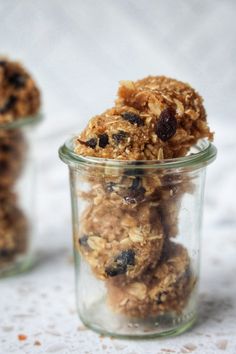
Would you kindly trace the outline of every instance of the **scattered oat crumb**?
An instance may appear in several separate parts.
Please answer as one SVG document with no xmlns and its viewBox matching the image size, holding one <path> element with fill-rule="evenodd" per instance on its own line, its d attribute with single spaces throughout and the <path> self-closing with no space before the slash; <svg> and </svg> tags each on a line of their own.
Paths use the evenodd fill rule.
<svg viewBox="0 0 236 354">
<path fill-rule="evenodd" d="M 23 334 L 19 334 L 18 337 L 19 340 L 22 341 L 26 340 L 27 338 L 27 336 Z"/>
<path fill-rule="evenodd" d="M 225 350 L 227 348 L 228 342 L 227 340 L 221 340 L 216 343 L 217 348 L 221 350 Z"/>
<path fill-rule="evenodd" d="M 176 351 L 172 349 L 170 349 L 162 348 L 161 350 L 162 352 L 171 353 L 175 353 Z"/>
<path fill-rule="evenodd" d="M 34 345 L 37 346 L 41 346 L 41 342 L 39 340 L 35 340 Z"/>
<path fill-rule="evenodd" d="M 105 349 L 103 350 L 107 349 L 107 345 L 103 344 L 102 347 L 102 349 Z"/>
<path fill-rule="evenodd" d="M 189 352 L 195 351 L 197 348 L 197 346 L 191 343 L 188 343 L 184 345 L 184 349 L 185 349 Z"/>
</svg>

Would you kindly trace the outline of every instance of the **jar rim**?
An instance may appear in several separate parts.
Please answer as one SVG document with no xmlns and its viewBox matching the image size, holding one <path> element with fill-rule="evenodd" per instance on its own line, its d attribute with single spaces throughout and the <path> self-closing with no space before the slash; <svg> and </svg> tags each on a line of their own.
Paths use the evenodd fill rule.
<svg viewBox="0 0 236 354">
<path fill-rule="evenodd" d="M 190 168 L 194 169 L 199 168 L 206 166 L 215 160 L 217 153 L 217 149 L 212 143 L 205 139 L 200 139 L 194 147 L 197 152 L 196 153 L 192 153 L 186 156 L 177 158 L 170 159 L 156 160 L 119 160 L 79 155 L 75 153 L 73 147 L 74 147 L 75 135 L 71 138 L 67 139 L 65 143 L 59 148 L 59 155 L 60 159 L 68 165 L 72 167 L 80 166 L 101 167 L 117 168 L 132 169 L 135 167 L 136 170 L 151 169 L 157 169 Z"/>
<path fill-rule="evenodd" d="M 27 125 L 36 124 L 39 122 L 43 119 L 43 115 L 40 111 L 39 113 L 33 115 L 22 117 L 19 118 L 11 122 L 0 123 L 0 129 L 11 129 L 20 128 Z"/>
</svg>

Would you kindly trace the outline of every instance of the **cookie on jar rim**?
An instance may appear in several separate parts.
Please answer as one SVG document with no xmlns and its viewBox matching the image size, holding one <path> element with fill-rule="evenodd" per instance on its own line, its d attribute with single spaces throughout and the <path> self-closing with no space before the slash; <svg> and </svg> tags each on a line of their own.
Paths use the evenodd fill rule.
<svg viewBox="0 0 236 354">
<path fill-rule="evenodd" d="M 189 84 L 170 78 L 163 76 L 149 76 L 141 80 L 135 81 L 121 81 L 116 102 L 117 106 L 121 107 L 125 105 L 136 109 L 140 112 L 156 116 L 156 121 L 155 130 L 159 140 L 163 143 L 164 158 L 178 157 L 185 156 L 189 150 L 199 139 L 206 138 L 212 140 L 214 135 L 210 130 L 207 123 L 206 114 L 202 98 Z M 170 154 L 169 149 L 172 153 Z"/>
<path fill-rule="evenodd" d="M 141 274 L 149 267 L 154 267 L 157 263 L 161 255 L 164 238 L 162 228 L 157 214 L 152 215 L 153 211 L 149 204 L 143 204 L 136 208 L 135 211 L 118 208 L 108 200 L 103 200 L 102 204 L 88 206 L 83 214 L 81 218 L 79 235 L 75 235 L 75 245 L 78 250 L 90 265 L 95 275 L 101 279 L 113 278 L 121 274 L 126 274 L 127 277 L 131 279 Z"/>
</svg>

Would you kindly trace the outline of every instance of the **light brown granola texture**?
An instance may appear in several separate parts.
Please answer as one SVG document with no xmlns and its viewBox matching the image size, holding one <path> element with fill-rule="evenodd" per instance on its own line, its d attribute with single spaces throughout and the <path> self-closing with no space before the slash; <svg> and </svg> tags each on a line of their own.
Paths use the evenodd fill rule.
<svg viewBox="0 0 236 354">
<path fill-rule="evenodd" d="M 27 219 L 21 210 L 17 205 L 17 199 L 16 195 L 10 192 L 6 191 L 4 192 L 0 191 L 0 270 L 5 267 L 9 265 L 14 260 L 16 255 L 20 255 L 24 253 L 27 247 L 27 242 L 28 224 Z"/>
<path fill-rule="evenodd" d="M 190 261 L 187 250 L 182 246 L 171 241 L 166 249 L 166 255 L 154 269 L 147 272 L 142 276 L 134 281 L 128 282 L 126 278 L 122 276 L 108 280 L 107 282 L 108 292 L 108 302 L 115 312 L 126 314 L 131 317 L 137 317 L 141 318 L 157 316 L 172 311 L 180 313 L 187 301 L 190 293 L 194 285 L 194 279 L 191 274 L 190 265 Z"/>
<path fill-rule="evenodd" d="M 75 152 L 84 156 L 91 156 L 114 159 L 129 160 L 160 160 L 184 156 L 188 153 L 189 149 L 201 138 L 207 138 L 211 140 L 213 136 L 207 124 L 205 111 L 202 98 L 187 84 L 171 79 L 160 76 L 161 77 L 150 77 L 136 82 L 124 81 L 122 82 L 118 92 L 118 98 L 116 102 L 116 106 L 91 119 L 88 124 L 75 143 Z M 106 134 L 108 141 L 105 147 L 101 139 Z M 169 135 L 163 134 L 163 129 L 167 127 L 169 130 Z M 95 147 L 88 143 L 92 139 L 97 142 Z M 135 124 L 135 115 L 138 121 Z M 163 125 L 159 123 L 164 120 Z"/>
<path fill-rule="evenodd" d="M 0 189 L 7 188 L 7 189 L 11 188 L 19 176 L 22 170 L 27 149 L 27 144 L 23 134 L 19 129 L 0 129 Z"/>
<path fill-rule="evenodd" d="M 150 207 L 149 203 L 142 203 L 134 209 L 126 210 L 123 208 L 111 203 L 109 199 L 104 199 L 102 204 L 92 205 L 86 209 L 81 219 L 80 239 L 76 241 L 77 246 L 99 278 L 104 279 L 120 271 L 119 266 L 119 256 L 124 252 L 133 252 L 134 261 L 127 265 L 126 274 L 128 278 L 134 278 L 140 275 L 149 267 L 154 267 L 160 258 L 163 245 L 164 236 L 160 220 L 156 215 L 155 210 Z"/>
<path fill-rule="evenodd" d="M 40 92 L 35 82 L 32 77 L 26 69 L 19 62 L 11 61 L 4 57 L 0 57 L 0 124 L 4 123 L 8 123 L 19 119 L 24 117 L 31 116 L 35 114 L 39 111 L 40 105 Z"/>
<path fill-rule="evenodd" d="M 106 110 L 103 114 L 93 117 L 84 130 L 75 141 L 75 152 L 79 155 L 130 161 L 133 166 L 132 171 L 123 169 L 113 171 L 108 168 L 101 169 L 94 167 L 77 176 L 79 185 L 87 184 L 86 191 L 78 190 L 78 195 L 86 204 L 81 216 L 79 228 L 74 235 L 75 246 L 90 266 L 95 276 L 105 281 L 107 288 L 107 300 L 111 309 L 128 317 L 146 318 L 171 313 L 181 314 L 187 304 L 196 281 L 191 268 L 191 264 L 187 249 L 172 239 L 179 235 L 179 214 L 183 196 L 194 191 L 194 180 L 191 174 L 174 171 L 138 169 L 139 160 L 160 160 L 185 156 L 199 139 L 206 138 L 212 141 L 213 135 L 208 126 L 201 96 L 187 84 L 162 76 L 150 77 L 135 82 L 123 81 L 118 91 L 118 97 L 113 108 Z"/>
<path fill-rule="evenodd" d="M 13 265 L 19 256 L 23 255 L 27 251 L 28 243 L 28 222 L 26 217 L 20 207 L 20 202 L 18 197 L 15 193 L 16 185 L 22 173 L 27 155 L 27 142 L 23 132 L 20 128 L 15 128 L 9 123 L 13 123 L 19 119 L 31 117 L 38 113 L 40 106 L 40 93 L 33 78 L 29 73 L 20 63 L 1 57 L 0 60 L 0 274 Z"/>
</svg>

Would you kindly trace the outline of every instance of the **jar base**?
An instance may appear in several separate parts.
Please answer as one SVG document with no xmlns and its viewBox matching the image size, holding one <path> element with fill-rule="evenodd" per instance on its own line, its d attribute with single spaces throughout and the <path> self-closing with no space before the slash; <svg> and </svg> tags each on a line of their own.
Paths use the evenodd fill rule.
<svg viewBox="0 0 236 354">
<path fill-rule="evenodd" d="M 8 265 L 8 264 L 1 269 L 1 266 L 0 269 L 0 279 L 3 278 L 14 276 L 25 272 L 32 268 L 34 266 L 34 262 L 33 257 L 26 257 L 28 258 L 23 260 L 12 262 L 13 263 Z"/>
<path fill-rule="evenodd" d="M 196 323 L 197 319 L 197 315 L 194 313 L 189 319 L 184 322 L 173 324 L 170 327 L 170 318 L 164 316 L 158 317 L 154 320 L 150 321 L 144 321 L 141 323 L 136 323 L 132 320 L 128 322 L 126 319 L 126 321 L 116 332 L 102 327 L 95 323 L 90 322 L 84 319 L 80 313 L 79 316 L 81 320 L 85 326 L 101 335 L 118 338 L 125 339 L 134 339 L 157 338 L 165 338 L 179 335 L 188 330 Z M 158 324 L 161 322 L 163 324 Z"/>
</svg>

